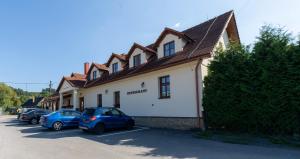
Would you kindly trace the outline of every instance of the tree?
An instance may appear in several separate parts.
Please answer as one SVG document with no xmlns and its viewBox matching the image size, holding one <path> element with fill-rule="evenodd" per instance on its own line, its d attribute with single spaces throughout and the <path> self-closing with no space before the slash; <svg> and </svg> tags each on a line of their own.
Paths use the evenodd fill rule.
<svg viewBox="0 0 300 159">
<path fill-rule="evenodd" d="M 269 26 L 263 26 L 251 52 L 242 46 L 231 46 L 228 50 L 218 51 L 216 56 L 209 66 L 209 73 L 205 80 L 203 103 L 208 115 L 207 121 L 209 126 L 217 128 L 226 128 L 227 130 L 253 132 L 258 132 L 268 134 L 287 134 L 300 133 L 300 41 L 294 42 L 291 34 L 281 28 Z"/>
<path fill-rule="evenodd" d="M 209 66 L 209 72 L 204 81 L 205 86 L 204 93 L 203 104 L 204 102 L 204 110 L 208 112 L 208 122 L 210 126 L 217 127 L 221 127 L 226 125 L 228 129 L 238 129 L 242 128 L 238 125 L 234 125 L 241 123 L 240 119 L 243 118 L 244 112 L 248 108 L 243 101 L 246 100 L 251 89 L 248 84 L 251 78 L 248 73 L 249 61 L 249 52 L 246 47 L 234 44 L 227 50 L 223 51 L 221 50 L 217 51 L 216 56 Z M 247 121 L 244 123 L 247 124 Z"/>
<path fill-rule="evenodd" d="M 0 107 L 4 107 L 17 106 L 21 104 L 19 98 L 17 96 L 16 92 L 10 87 L 2 83 L 0 83 Z"/>
</svg>

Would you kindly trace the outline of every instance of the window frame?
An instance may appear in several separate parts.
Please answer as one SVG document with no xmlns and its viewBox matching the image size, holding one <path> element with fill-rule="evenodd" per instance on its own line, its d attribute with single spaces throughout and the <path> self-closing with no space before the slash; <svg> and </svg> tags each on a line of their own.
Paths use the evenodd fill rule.
<svg viewBox="0 0 300 159">
<path fill-rule="evenodd" d="M 164 58 L 165 57 L 171 56 L 175 54 L 175 41 L 174 40 L 169 42 L 168 42 L 163 45 Z M 171 50 L 174 50 L 172 53 Z M 169 47 L 171 46 L 174 48 Z M 171 45 L 172 44 L 174 45 Z"/>
<path fill-rule="evenodd" d="M 102 97 L 102 94 L 97 94 L 97 107 L 102 107 L 103 106 L 103 97 Z M 100 102 L 100 101 L 102 101 Z M 101 97 L 101 98 L 100 97 Z M 101 99 L 101 100 L 100 99 Z"/>
<path fill-rule="evenodd" d="M 95 71 L 97 70 L 93 71 L 92 76 L 93 76 L 93 80 L 95 80 L 97 77 L 97 71 Z"/>
<path fill-rule="evenodd" d="M 115 91 L 114 94 L 114 107 L 116 108 L 120 108 L 120 91 Z M 117 97 L 118 94 L 118 99 Z"/>
<path fill-rule="evenodd" d="M 140 65 L 141 63 L 141 54 L 136 54 L 138 55 L 134 55 L 133 58 L 133 67 L 136 67 Z"/>
<path fill-rule="evenodd" d="M 116 62 L 112 64 L 112 73 L 114 73 L 118 72 L 118 66 L 119 68 L 118 63 L 119 62 Z"/>
<path fill-rule="evenodd" d="M 166 99 L 171 98 L 171 94 L 170 75 L 167 75 L 159 77 L 159 99 Z M 165 87 L 165 91 L 163 91 L 163 87 Z M 164 83 L 163 81 L 164 79 Z"/>
</svg>

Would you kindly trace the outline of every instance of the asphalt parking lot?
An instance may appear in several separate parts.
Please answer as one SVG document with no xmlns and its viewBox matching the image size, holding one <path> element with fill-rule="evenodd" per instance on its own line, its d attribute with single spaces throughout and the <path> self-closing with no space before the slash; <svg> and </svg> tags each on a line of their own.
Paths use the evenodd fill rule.
<svg viewBox="0 0 300 159">
<path fill-rule="evenodd" d="M 191 132 L 187 131 L 168 130 L 160 129 L 154 129 L 143 127 L 136 127 L 132 130 L 127 131 L 125 130 L 110 131 L 100 135 L 85 133 L 78 129 L 69 129 L 58 132 L 51 131 L 38 126 L 34 126 L 23 123 L 19 123 L 14 116 L 0 116 L 0 159 L 62 159 L 78 159 L 82 158 L 97 159 L 101 158 L 110 159 L 159 158 L 187 158 L 210 159 L 281 159 L 298 159 L 300 155 L 300 149 L 294 149 L 267 147 L 244 145 L 230 144 L 211 141 L 194 138 Z"/>
</svg>

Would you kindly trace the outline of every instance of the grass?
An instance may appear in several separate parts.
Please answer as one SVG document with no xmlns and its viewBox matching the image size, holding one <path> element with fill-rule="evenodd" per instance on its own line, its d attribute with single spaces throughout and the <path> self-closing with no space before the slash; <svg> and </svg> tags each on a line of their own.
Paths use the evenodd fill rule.
<svg viewBox="0 0 300 159">
<path fill-rule="evenodd" d="M 252 134 L 240 133 L 236 133 L 221 131 L 213 131 L 209 130 L 207 131 L 199 131 L 195 132 L 195 137 L 198 138 L 209 140 L 218 141 L 226 143 L 236 144 L 249 145 L 275 145 L 293 147 L 300 148 L 300 139 L 292 136 L 271 136 Z"/>
<path fill-rule="evenodd" d="M 270 142 L 274 144 L 281 145 L 285 145 L 293 147 L 299 147 L 300 149 L 300 141 L 299 139 L 295 139 L 290 137 L 282 136 L 270 136 L 269 139 Z"/>
</svg>

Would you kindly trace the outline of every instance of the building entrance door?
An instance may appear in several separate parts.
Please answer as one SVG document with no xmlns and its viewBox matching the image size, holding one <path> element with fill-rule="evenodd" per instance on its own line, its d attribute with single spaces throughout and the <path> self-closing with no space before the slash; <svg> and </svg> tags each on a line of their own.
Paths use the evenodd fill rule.
<svg viewBox="0 0 300 159">
<path fill-rule="evenodd" d="M 79 111 L 82 112 L 84 111 L 84 97 L 80 97 L 79 100 Z"/>
</svg>

